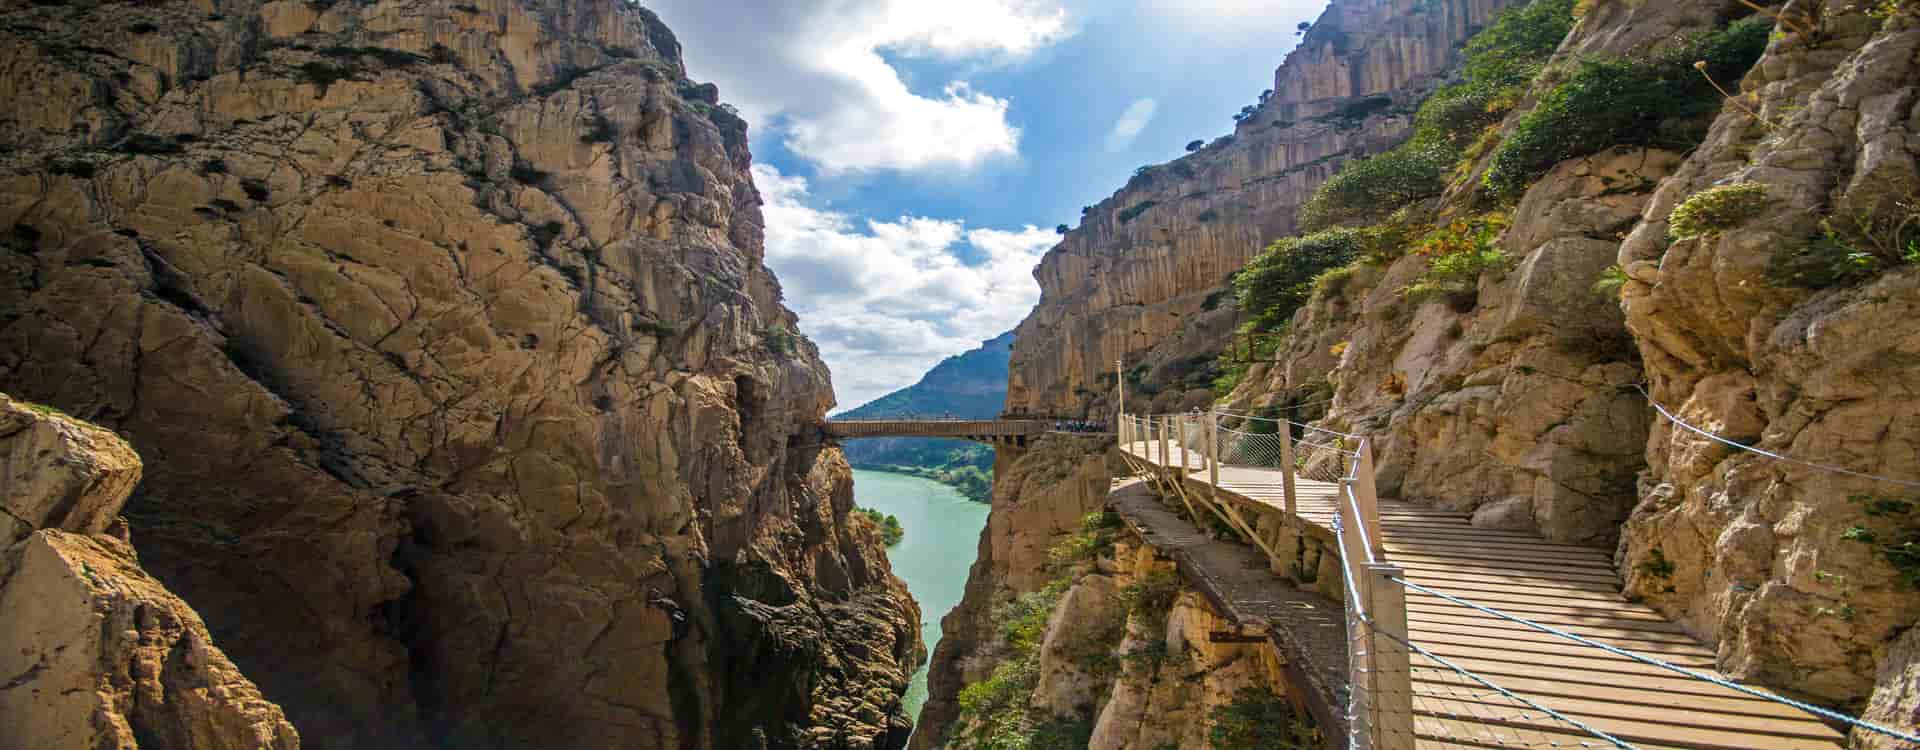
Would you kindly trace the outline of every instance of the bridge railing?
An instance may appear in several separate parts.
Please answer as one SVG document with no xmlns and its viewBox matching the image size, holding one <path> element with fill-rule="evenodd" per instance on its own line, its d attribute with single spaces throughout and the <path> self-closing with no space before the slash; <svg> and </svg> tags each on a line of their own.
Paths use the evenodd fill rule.
<svg viewBox="0 0 1920 750">
<path fill-rule="evenodd" d="M 1300 492 L 1303 481 L 1335 485 L 1333 522 L 1345 589 L 1344 603 L 1349 641 L 1347 747 L 1357 750 L 1413 750 L 1414 735 L 1404 587 L 1395 583 L 1404 573 L 1386 561 L 1378 505 L 1372 442 L 1368 437 L 1270 417 L 1216 410 L 1178 414 L 1138 415 L 1122 413 L 1120 445 L 1175 474 L 1175 483 L 1204 472 L 1207 486 L 1221 488 L 1223 470 L 1229 482 L 1271 481 L 1272 474 L 1244 474 L 1234 469 L 1253 469 L 1279 473 L 1285 520 L 1298 533 L 1302 528 Z M 1255 530 L 1229 511 L 1229 523 L 1265 547 Z"/>
</svg>

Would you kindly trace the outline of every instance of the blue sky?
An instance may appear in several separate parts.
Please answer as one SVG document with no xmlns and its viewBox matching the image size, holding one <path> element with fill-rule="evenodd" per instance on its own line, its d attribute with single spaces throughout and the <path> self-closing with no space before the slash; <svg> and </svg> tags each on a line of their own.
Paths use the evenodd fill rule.
<svg viewBox="0 0 1920 750">
<path fill-rule="evenodd" d="M 1271 85 L 1273 70 L 1298 41 L 1293 29 L 1325 7 L 1322 0 L 668 0 L 647 2 L 680 36 L 692 78 L 715 82 L 752 125 L 756 180 L 766 201 L 768 257 L 806 334 L 819 344 L 833 374 L 840 408 L 849 408 L 911 383 L 933 364 L 1016 325 L 1039 297 L 1031 267 L 1057 240 L 1055 224 L 1076 224 L 1081 207 L 1110 195 L 1138 166 L 1178 157 L 1187 142 L 1230 133 L 1232 115 Z"/>
</svg>

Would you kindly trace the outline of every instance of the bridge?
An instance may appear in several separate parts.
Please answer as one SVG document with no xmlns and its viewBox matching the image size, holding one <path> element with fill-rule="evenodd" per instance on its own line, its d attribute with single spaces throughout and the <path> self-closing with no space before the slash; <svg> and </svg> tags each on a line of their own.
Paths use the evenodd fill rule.
<svg viewBox="0 0 1920 750">
<path fill-rule="evenodd" d="M 1275 643 L 1290 642 L 1298 660 L 1329 678 L 1304 687 L 1340 704 L 1321 723 L 1332 747 L 1374 750 L 1537 747 L 1747 750 L 1844 747 L 1844 729 L 1896 738 L 1900 747 L 1920 747 L 1920 736 L 1782 697 L 1715 672 L 1716 652 L 1657 611 L 1622 597 L 1612 556 L 1604 550 L 1554 543 L 1530 532 L 1475 528 L 1465 514 L 1377 497 L 1371 443 L 1367 437 L 1278 420 L 1220 411 L 1201 414 L 1121 417 L 1119 451 L 1171 511 L 1160 515 L 1231 529 L 1230 536 L 1268 556 L 1275 596 L 1302 588 L 1322 592 L 1345 631 L 1327 658 L 1324 629 L 1269 623 Z M 1142 525 L 1155 526 L 1153 515 L 1115 495 L 1110 504 Z"/>
<path fill-rule="evenodd" d="M 967 419 L 920 419 L 859 420 L 829 420 L 824 427 L 828 436 L 841 439 L 891 437 L 952 438 L 1003 445 L 1024 446 L 1030 438 L 1048 432 L 1053 422 L 1025 419 L 1004 420 L 998 419 L 971 420 Z"/>
</svg>

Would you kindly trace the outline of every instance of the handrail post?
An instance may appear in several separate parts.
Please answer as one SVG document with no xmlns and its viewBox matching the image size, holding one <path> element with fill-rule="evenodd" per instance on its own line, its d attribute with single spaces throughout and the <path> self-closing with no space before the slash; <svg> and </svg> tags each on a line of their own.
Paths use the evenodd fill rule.
<svg viewBox="0 0 1920 750">
<path fill-rule="evenodd" d="M 1218 432 L 1218 411 L 1210 411 L 1206 418 L 1207 441 L 1206 439 L 1209 473 L 1209 481 L 1210 487 L 1218 489 L 1219 485 L 1219 470 L 1220 466 Z"/>
<path fill-rule="evenodd" d="M 1374 750 L 1414 750 L 1415 738 L 1411 704 L 1410 655 L 1405 643 L 1407 636 L 1407 620 L 1405 588 L 1392 579 L 1404 578 L 1404 570 L 1391 564 L 1373 563 L 1365 566 L 1371 625 L 1367 632 L 1371 679 L 1369 726 L 1373 732 Z"/>
<path fill-rule="evenodd" d="M 1284 511 L 1289 525 L 1297 534 L 1301 526 L 1298 513 L 1296 481 L 1297 464 L 1291 434 L 1291 424 L 1284 419 L 1279 422 L 1279 428 L 1283 487 Z"/>
<path fill-rule="evenodd" d="M 1163 415 L 1159 421 L 1159 451 L 1158 456 L 1161 466 L 1170 466 L 1168 434 L 1168 430 L 1171 418 Z"/>
<path fill-rule="evenodd" d="M 1363 522 L 1367 524 L 1368 536 L 1372 544 L 1374 558 L 1385 560 L 1384 537 L 1379 516 L 1374 463 L 1370 438 L 1362 437 L 1357 459 L 1356 486 L 1356 493 L 1361 509 Z"/>
</svg>

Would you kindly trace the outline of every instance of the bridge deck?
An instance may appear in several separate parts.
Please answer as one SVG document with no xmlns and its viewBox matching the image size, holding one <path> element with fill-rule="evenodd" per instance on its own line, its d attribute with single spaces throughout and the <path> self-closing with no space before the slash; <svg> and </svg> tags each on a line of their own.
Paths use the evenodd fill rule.
<svg viewBox="0 0 1920 750">
<path fill-rule="evenodd" d="M 1845 736 L 1805 712 L 1559 638 L 1413 590 L 1407 590 L 1409 640 L 1464 669 L 1638 747 L 1741 750 L 1841 747 Z M 1714 675 L 1715 653 L 1657 612 L 1622 597 L 1610 555 L 1604 550 L 1554 543 L 1532 533 L 1473 528 L 1466 514 L 1383 500 L 1379 504 L 1387 560 L 1404 568 L 1410 582 L 1690 669 Z M 1414 713 L 1420 748 L 1601 747 L 1609 746 L 1560 722 L 1495 696 L 1466 678 L 1437 669 L 1414 671 Z M 1239 502 L 1284 510 L 1281 470 L 1222 465 L 1218 493 Z M 1337 485 L 1302 479 L 1295 484 L 1302 519 L 1330 534 Z M 1183 466 L 1191 470 L 1187 482 L 1208 483 L 1199 458 L 1174 445 L 1163 460 L 1158 445 L 1135 441 L 1122 449 L 1159 470 Z"/>
<path fill-rule="evenodd" d="M 829 420 L 825 426 L 827 433 L 838 438 L 905 437 L 938 437 L 977 440 L 989 440 L 999 438 L 1024 438 L 1046 432 L 1051 423 L 1037 420 L 999 420 L 991 419 L 975 420 L 953 419 L 888 419 L 884 420 Z"/>
</svg>

